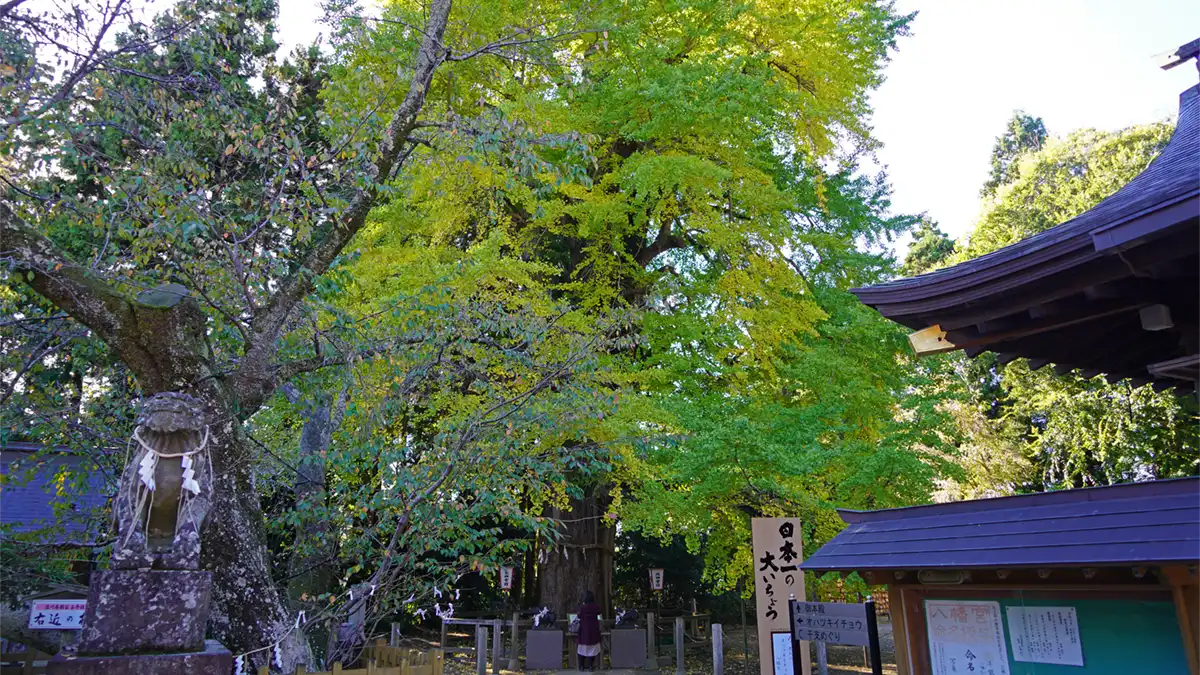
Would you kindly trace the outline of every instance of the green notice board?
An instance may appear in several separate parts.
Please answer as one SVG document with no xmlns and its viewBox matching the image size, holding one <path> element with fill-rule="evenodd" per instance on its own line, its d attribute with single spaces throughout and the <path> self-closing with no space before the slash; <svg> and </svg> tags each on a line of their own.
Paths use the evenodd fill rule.
<svg viewBox="0 0 1200 675">
<path fill-rule="evenodd" d="M 1180 631 L 1173 602 L 1166 600 L 1124 600 L 1116 599 L 992 598 L 972 597 L 972 601 L 990 600 L 999 603 L 1003 619 L 1004 635 L 1011 675 L 1130 675 L 1134 674 L 1187 675 L 1188 668 Z M 1008 607 L 1075 607 L 1084 666 L 1078 666 L 1017 661 L 1013 655 L 1012 634 L 1007 615 Z"/>
</svg>

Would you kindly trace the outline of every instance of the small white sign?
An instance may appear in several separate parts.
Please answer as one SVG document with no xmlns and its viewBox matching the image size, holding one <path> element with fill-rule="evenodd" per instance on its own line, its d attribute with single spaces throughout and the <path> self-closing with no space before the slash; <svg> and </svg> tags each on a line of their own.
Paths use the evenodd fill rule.
<svg viewBox="0 0 1200 675">
<path fill-rule="evenodd" d="M 781 633 L 775 632 L 771 634 L 772 642 L 773 664 L 773 671 L 774 675 L 794 675 L 794 664 L 792 648 L 792 636 L 787 633 Z"/>
<path fill-rule="evenodd" d="M 32 601 L 28 628 L 43 630 L 80 630 L 82 626 L 82 620 L 87 601 L 83 599 L 50 599 Z"/>
<path fill-rule="evenodd" d="M 795 624 L 793 631 L 797 640 L 818 641 L 837 644 L 866 646 L 870 643 L 865 604 L 795 601 Z"/>
<path fill-rule="evenodd" d="M 511 590 L 513 583 L 514 569 L 511 567 L 500 567 L 500 588 L 504 590 Z"/>
<path fill-rule="evenodd" d="M 1006 607 L 1010 643 L 1015 661 L 1075 666 L 1084 666 L 1077 615 L 1075 607 Z"/>
<path fill-rule="evenodd" d="M 1010 675 L 999 602 L 992 601 L 942 600 L 925 600 L 925 606 L 932 675 L 962 675 L 966 673 L 980 673 L 984 675 Z"/>
<path fill-rule="evenodd" d="M 650 586 L 652 590 L 663 590 L 664 578 L 664 570 L 661 568 L 654 568 L 649 570 L 650 580 Z"/>
</svg>

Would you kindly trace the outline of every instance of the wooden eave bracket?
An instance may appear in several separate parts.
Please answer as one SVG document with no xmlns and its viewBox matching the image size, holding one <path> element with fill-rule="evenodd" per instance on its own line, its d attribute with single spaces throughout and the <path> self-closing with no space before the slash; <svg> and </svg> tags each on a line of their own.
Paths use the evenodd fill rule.
<svg viewBox="0 0 1200 675">
<path fill-rule="evenodd" d="M 959 348 L 947 339 L 947 333 L 936 324 L 909 334 L 908 338 L 911 346 L 918 357 L 922 357 L 952 351 Z"/>
</svg>

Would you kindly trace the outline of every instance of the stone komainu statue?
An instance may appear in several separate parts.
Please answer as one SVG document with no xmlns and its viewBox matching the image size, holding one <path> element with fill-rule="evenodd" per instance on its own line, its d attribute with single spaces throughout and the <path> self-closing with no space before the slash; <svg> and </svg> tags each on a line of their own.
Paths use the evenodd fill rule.
<svg viewBox="0 0 1200 675">
<path fill-rule="evenodd" d="M 197 399 L 184 394 L 169 392 L 156 394 L 144 401 L 133 435 L 134 455 L 122 477 L 115 505 L 119 533 L 112 560 L 115 569 L 143 568 L 193 570 L 199 567 L 200 527 L 211 504 L 213 472 L 207 445 L 209 430 L 205 423 L 203 406 Z"/>
</svg>

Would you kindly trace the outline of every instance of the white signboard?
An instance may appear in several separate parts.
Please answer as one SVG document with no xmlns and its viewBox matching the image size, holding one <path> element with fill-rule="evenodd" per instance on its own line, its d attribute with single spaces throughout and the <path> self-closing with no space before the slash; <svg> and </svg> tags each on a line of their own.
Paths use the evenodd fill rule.
<svg viewBox="0 0 1200 675">
<path fill-rule="evenodd" d="M 794 664 L 792 648 L 792 636 L 787 633 L 771 633 L 771 639 L 773 658 L 773 671 L 774 675 L 794 675 Z"/>
<path fill-rule="evenodd" d="M 500 567 L 500 588 L 504 590 L 508 590 L 512 588 L 514 571 L 512 567 Z"/>
<path fill-rule="evenodd" d="M 82 626 L 82 620 L 87 601 L 83 599 L 50 599 L 32 601 L 28 628 L 32 629 L 53 630 L 80 630 Z"/>
<path fill-rule="evenodd" d="M 663 590 L 664 578 L 664 570 L 661 568 L 654 568 L 649 570 L 650 574 L 650 586 L 652 590 Z"/>
<path fill-rule="evenodd" d="M 1015 661 L 1077 666 L 1084 666 L 1077 616 L 1075 607 L 1006 607 L 1009 636 Z"/>
<path fill-rule="evenodd" d="M 925 600 L 925 606 L 932 675 L 1010 675 L 999 602 L 993 601 L 939 600 Z"/>
<path fill-rule="evenodd" d="M 797 601 L 795 607 L 795 621 L 794 632 L 796 639 L 848 645 L 868 646 L 870 644 L 865 604 L 857 604 L 822 602 L 807 602 Z"/>
</svg>

